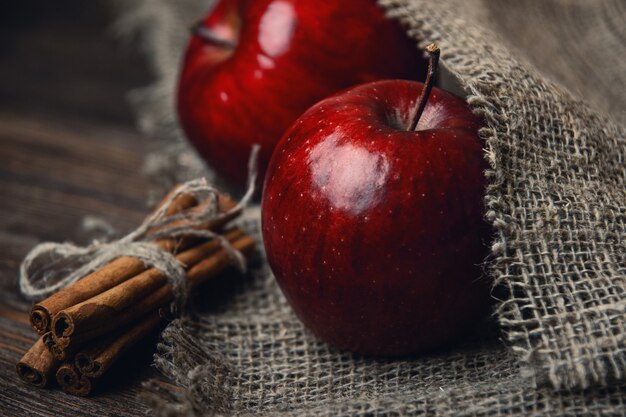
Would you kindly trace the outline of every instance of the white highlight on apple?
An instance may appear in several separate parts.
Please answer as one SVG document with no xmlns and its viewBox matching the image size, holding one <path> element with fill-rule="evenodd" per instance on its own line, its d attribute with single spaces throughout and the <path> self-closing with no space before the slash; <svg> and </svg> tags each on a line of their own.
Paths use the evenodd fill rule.
<svg viewBox="0 0 626 417">
<path fill-rule="evenodd" d="M 308 161 L 313 174 L 313 179 L 319 191 L 338 209 L 348 210 L 354 214 L 359 214 L 373 205 L 378 201 L 390 170 L 390 163 L 383 155 L 372 153 L 366 149 L 349 143 L 343 144 L 338 143 L 342 135 L 336 131 L 314 147 L 309 154 Z"/>
<path fill-rule="evenodd" d="M 275 1 L 269 5 L 267 9 L 261 18 L 259 25 L 259 43 L 264 53 L 270 57 L 276 57 L 285 53 L 288 49 L 297 21 L 296 14 L 292 4 L 282 1 Z"/>
</svg>

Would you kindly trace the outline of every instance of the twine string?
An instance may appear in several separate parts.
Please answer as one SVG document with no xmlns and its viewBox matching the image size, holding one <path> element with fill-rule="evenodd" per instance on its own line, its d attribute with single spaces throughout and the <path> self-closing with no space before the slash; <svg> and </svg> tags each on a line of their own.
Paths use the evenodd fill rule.
<svg viewBox="0 0 626 417">
<path fill-rule="evenodd" d="M 245 208 L 254 194 L 257 173 L 258 145 L 253 145 L 248 164 L 248 178 L 246 192 L 239 202 L 227 212 L 220 213 L 218 204 L 219 196 L 218 190 L 203 178 L 193 179 L 181 185 L 167 197 L 161 206 L 150 215 L 135 229 L 119 239 L 109 242 L 93 241 L 90 245 L 80 246 L 70 243 L 45 242 L 37 245 L 27 254 L 20 267 L 19 285 L 21 293 L 27 298 L 35 300 L 44 298 L 76 282 L 82 278 L 116 259 L 123 256 L 134 257 L 141 260 L 147 268 L 160 269 L 172 284 L 178 301 L 185 297 L 187 292 L 185 269 L 173 254 L 158 247 L 154 242 L 162 238 L 195 237 L 219 240 L 221 246 L 227 251 L 236 267 L 244 273 L 246 269 L 246 261 L 244 256 L 230 244 L 226 238 L 209 230 L 198 230 L 201 226 L 229 215 Z M 203 202 L 201 210 L 186 210 L 168 217 L 167 212 L 169 208 L 182 194 L 192 194 L 198 202 Z"/>
</svg>

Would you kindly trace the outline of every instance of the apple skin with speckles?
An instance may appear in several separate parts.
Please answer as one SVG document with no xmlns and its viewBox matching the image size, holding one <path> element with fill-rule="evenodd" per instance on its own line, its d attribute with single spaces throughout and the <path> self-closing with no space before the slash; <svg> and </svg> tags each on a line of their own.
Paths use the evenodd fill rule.
<svg viewBox="0 0 626 417">
<path fill-rule="evenodd" d="M 309 107 L 326 97 L 351 86 L 371 81 L 392 78 L 424 80 L 426 66 L 414 40 L 409 39 L 397 21 L 386 18 L 375 0 L 352 0 L 330 1 L 306 0 L 219 0 L 211 11 L 194 29 L 186 51 L 178 86 L 177 109 L 180 123 L 186 136 L 211 167 L 234 185 L 244 186 L 247 175 L 247 163 L 252 145 L 260 143 L 259 178 L 263 175 L 275 145 L 289 126 Z"/>
<path fill-rule="evenodd" d="M 484 173 L 486 166 L 478 133 L 481 123 L 462 99 L 437 88 L 433 89 L 415 130 L 408 131 L 413 110 L 424 87 L 422 83 L 398 80 L 387 80 L 360 85 L 319 102 L 307 111 L 292 125 L 279 142 L 269 165 L 262 198 L 262 231 L 268 260 L 284 294 L 302 322 L 322 339 L 339 348 L 364 354 L 397 356 L 424 352 L 444 346 L 468 331 L 490 308 L 489 286 L 479 267 L 486 254 L 487 226 L 483 219 Z"/>
</svg>

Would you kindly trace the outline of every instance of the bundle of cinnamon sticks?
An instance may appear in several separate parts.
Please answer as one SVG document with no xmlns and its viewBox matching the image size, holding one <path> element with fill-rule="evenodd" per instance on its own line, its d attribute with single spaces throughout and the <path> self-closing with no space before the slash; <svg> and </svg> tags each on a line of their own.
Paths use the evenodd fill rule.
<svg viewBox="0 0 626 417">
<path fill-rule="evenodd" d="M 97 382 L 117 360 L 131 347 L 158 327 L 163 320 L 162 309 L 170 304 L 175 298 L 173 285 L 161 270 L 154 268 L 147 268 L 140 259 L 123 255 L 71 285 L 33 306 L 30 315 L 31 326 L 41 337 L 23 357 L 17 365 L 17 373 L 24 381 L 38 387 L 45 387 L 55 379 L 64 391 L 75 395 L 88 396 Z M 220 215 L 199 228 L 219 233 L 223 239 L 204 239 L 190 237 L 161 239 L 154 242 L 160 249 L 174 254 L 186 274 L 187 286 L 192 288 L 218 275 L 233 264 L 232 253 L 224 247 L 223 240 L 227 240 L 231 247 L 247 257 L 254 253 L 255 241 L 240 228 L 227 225 L 241 213 L 231 198 L 220 194 L 217 202 Z M 180 194 L 168 207 L 166 214 L 170 216 L 189 210 L 202 210 L 204 202 L 199 202 L 192 194 Z"/>
</svg>

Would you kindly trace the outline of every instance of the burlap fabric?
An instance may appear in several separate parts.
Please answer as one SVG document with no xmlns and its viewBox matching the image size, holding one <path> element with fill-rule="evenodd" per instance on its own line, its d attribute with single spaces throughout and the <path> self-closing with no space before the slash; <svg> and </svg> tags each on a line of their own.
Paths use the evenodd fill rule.
<svg viewBox="0 0 626 417">
<path fill-rule="evenodd" d="M 441 353 L 395 361 L 364 358 L 337 351 L 318 341 L 301 326 L 285 302 L 268 271 L 262 267 L 252 279 L 241 284 L 220 310 L 173 322 L 165 332 L 156 365 L 183 389 L 175 394 L 158 390 L 149 400 L 156 415 L 262 414 L 307 415 L 626 415 L 626 239 L 625 142 L 623 125 L 626 68 L 625 5 L 624 1 L 583 1 L 379 0 L 391 17 L 399 19 L 421 47 L 434 40 L 441 45 L 443 65 L 460 80 L 472 109 L 484 117 L 487 127 L 481 131 L 489 164 L 486 218 L 495 228 L 488 272 L 501 291 L 494 316 L 497 327 L 486 323 L 470 339 Z M 198 4 L 160 4 L 174 17 L 198 12 Z M 176 65 L 180 44 L 170 50 L 170 65 Z M 163 78 L 161 86 L 172 87 L 173 78 Z M 160 2 L 149 2 L 155 11 Z M 162 28 L 161 36 L 174 28 Z"/>
</svg>

